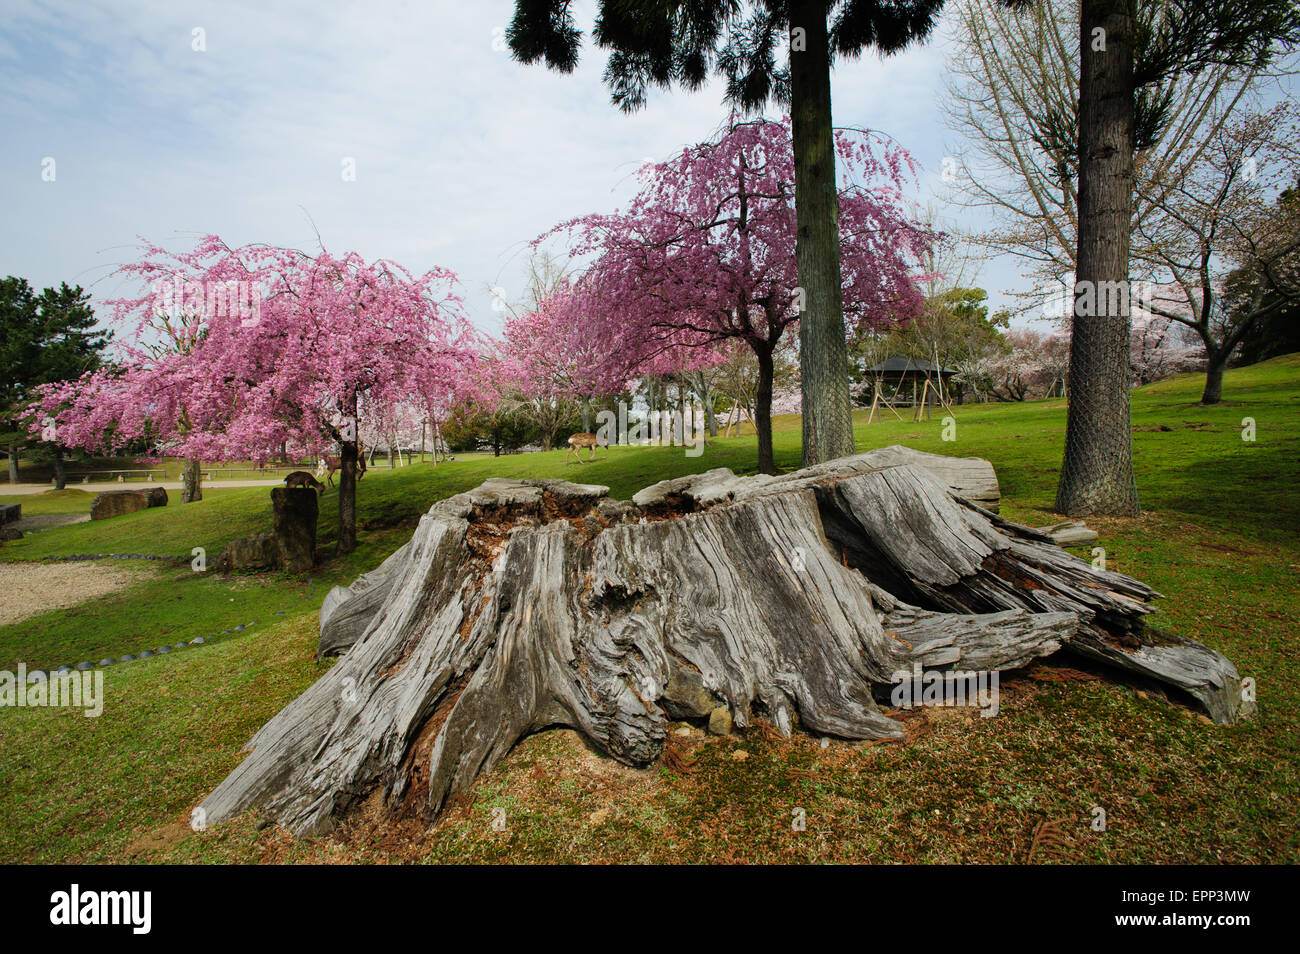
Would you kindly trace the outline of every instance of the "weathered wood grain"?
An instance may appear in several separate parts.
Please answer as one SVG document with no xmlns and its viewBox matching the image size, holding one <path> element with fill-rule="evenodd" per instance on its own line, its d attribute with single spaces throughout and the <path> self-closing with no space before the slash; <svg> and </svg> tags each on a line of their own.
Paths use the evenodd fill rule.
<svg viewBox="0 0 1300 954">
<path fill-rule="evenodd" d="M 500 761 L 520 737 L 550 726 L 572 726 L 620 762 L 642 766 L 659 758 L 670 718 L 701 718 L 723 706 L 742 731 L 761 717 L 786 734 L 795 728 L 848 739 L 899 738 L 902 728 L 879 710 L 876 695 L 911 667 L 973 671 L 1013 669 L 1081 642 L 1092 657 L 1179 686 L 1224 722 L 1239 714 L 1226 683 L 1237 675 L 1224 658 L 1195 643 L 1144 640 L 1150 588 L 1120 574 L 1098 574 L 1035 531 L 1013 525 L 956 494 L 949 479 L 987 488 L 978 465 L 929 469 L 931 456 L 891 447 L 782 477 L 738 477 L 723 469 L 661 483 L 636 494 L 632 503 L 610 500 L 604 487 L 555 481 L 495 480 L 434 505 L 405 546 L 350 587 L 333 590 L 321 611 L 321 653 L 343 653 L 337 665 L 265 725 L 248 744 L 249 755 L 201 805 L 207 823 L 218 823 L 256 805 L 294 832 L 320 832 L 378 788 L 389 811 L 431 814 Z"/>
</svg>

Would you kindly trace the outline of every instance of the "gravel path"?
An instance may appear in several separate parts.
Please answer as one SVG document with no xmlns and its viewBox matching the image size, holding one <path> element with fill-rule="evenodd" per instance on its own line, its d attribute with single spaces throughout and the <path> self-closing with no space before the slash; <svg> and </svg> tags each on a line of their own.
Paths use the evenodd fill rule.
<svg viewBox="0 0 1300 954">
<path fill-rule="evenodd" d="M 12 522 L 8 525 L 24 532 L 80 523 L 89 522 L 90 518 L 89 513 L 70 513 L 68 514 L 40 514 L 24 517 L 16 522 Z"/>
<path fill-rule="evenodd" d="M 169 491 L 179 491 L 183 485 L 178 479 L 152 482 L 138 481 L 119 483 L 112 481 L 102 481 L 86 484 L 74 481 L 67 484 L 67 489 L 81 490 L 92 494 L 125 490 L 147 490 L 156 487 L 161 487 Z M 283 477 L 276 478 L 203 481 L 203 489 L 239 488 L 265 486 L 272 487 L 283 484 Z M 0 483 L 0 496 L 10 496 L 40 494 L 53 489 L 51 484 L 20 483 L 16 484 Z"/>
<path fill-rule="evenodd" d="M 89 563 L 70 564 L 16 563 L 0 563 L 0 626 L 55 609 L 61 609 L 115 592 L 143 581 L 139 570 L 126 570 Z"/>
</svg>

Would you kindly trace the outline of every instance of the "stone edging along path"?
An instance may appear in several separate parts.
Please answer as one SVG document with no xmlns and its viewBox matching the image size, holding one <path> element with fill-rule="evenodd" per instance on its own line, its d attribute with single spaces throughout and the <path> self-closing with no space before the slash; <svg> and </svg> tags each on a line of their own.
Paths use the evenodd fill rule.
<svg viewBox="0 0 1300 954">
<path fill-rule="evenodd" d="M 95 663 L 87 661 L 78 662 L 75 666 L 61 665 L 51 670 L 35 670 L 28 673 L 28 681 L 32 682 L 46 677 L 70 672 L 74 670 L 83 671 L 165 655 L 184 648 L 206 645 L 220 636 L 243 632 L 257 624 L 256 620 L 220 632 L 197 637 L 187 641 L 183 640 L 171 645 L 164 645 L 152 650 L 144 650 L 136 654 L 125 654 L 119 657 L 106 657 Z M 286 611 L 278 611 L 272 615 L 284 615 Z"/>
<path fill-rule="evenodd" d="M 29 682 L 76 670 L 83 671 L 165 655 L 184 648 L 206 645 L 220 636 L 245 631 L 257 624 L 255 620 L 219 632 L 180 641 L 171 645 L 164 645 L 152 650 L 144 650 L 136 654 L 127 653 L 119 657 L 106 657 L 94 663 L 85 660 L 72 665 L 63 664 L 50 670 L 41 669 L 30 671 L 27 676 Z M 54 556 L 37 559 L 9 559 L 4 562 L 24 563 L 81 561 L 103 559 L 134 559 L 186 563 L 190 562 L 191 557 L 143 554 L 73 554 L 64 556 Z M 277 616 L 286 615 L 282 609 L 272 614 Z"/>
</svg>

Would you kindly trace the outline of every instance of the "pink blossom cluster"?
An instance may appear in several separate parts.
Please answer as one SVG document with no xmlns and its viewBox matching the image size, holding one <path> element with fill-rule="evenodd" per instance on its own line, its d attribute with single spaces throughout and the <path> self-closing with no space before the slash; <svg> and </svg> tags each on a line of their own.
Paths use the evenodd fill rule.
<svg viewBox="0 0 1300 954">
<path fill-rule="evenodd" d="M 121 267 L 117 274 L 139 287 L 139 295 L 109 301 L 114 321 L 128 330 L 115 367 L 42 388 L 29 412 L 33 433 L 56 431 L 60 445 L 110 451 L 140 440 L 171 454 L 197 459 L 268 458 L 284 445 L 298 453 L 318 453 L 330 447 L 342 432 L 367 424 L 390 431 L 395 420 L 410 418 L 412 404 L 431 414 L 446 413 L 455 402 L 478 393 L 479 336 L 463 317 L 454 274 L 437 268 L 416 276 L 389 260 L 368 261 L 354 253 L 337 256 L 323 249 L 315 254 L 261 244 L 232 248 L 212 234 L 180 254 L 146 242 L 141 260 Z M 211 307 L 221 297 L 193 291 L 216 286 L 255 290 L 258 309 Z M 183 296 L 159 296 L 160 287 L 185 289 Z"/>
<path fill-rule="evenodd" d="M 585 216 L 561 224 L 536 242 L 561 234 L 568 239 L 570 255 L 587 268 L 535 309 L 506 323 L 504 344 L 513 370 L 534 394 L 591 395 L 617 393 L 640 375 L 688 370 L 722 361 L 722 346 L 742 342 L 769 354 L 797 321 L 804 298 L 798 284 L 795 250 L 794 162 L 789 121 L 759 120 L 734 123 L 717 141 L 690 147 L 671 159 L 642 169 L 643 186 L 626 210 Z M 904 149 L 871 133 L 841 130 L 835 137 L 840 170 L 840 226 L 845 313 L 849 334 L 861 327 L 891 325 L 919 312 L 924 304 L 915 267 L 937 236 L 907 215 L 903 187 L 916 166 Z"/>
</svg>

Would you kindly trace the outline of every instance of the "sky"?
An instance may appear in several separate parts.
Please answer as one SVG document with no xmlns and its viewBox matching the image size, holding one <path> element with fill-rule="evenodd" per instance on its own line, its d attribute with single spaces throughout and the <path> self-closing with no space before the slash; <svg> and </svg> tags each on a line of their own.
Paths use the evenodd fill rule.
<svg viewBox="0 0 1300 954">
<path fill-rule="evenodd" d="M 618 208 L 635 192 L 637 168 L 711 136 L 729 115 L 718 83 L 696 93 L 654 91 L 646 109 L 628 116 L 612 106 L 601 78 L 605 55 L 588 43 L 577 71 L 567 76 L 513 61 L 504 44 L 513 0 L 220 3 L 142 0 L 112 3 L 5 0 L 6 31 L 0 35 L 0 198 L 6 221 L 0 236 L 0 273 L 24 276 L 37 289 L 64 281 L 87 287 L 98 301 L 127 291 L 110 273 L 133 258 L 140 237 L 177 250 L 212 232 L 233 246 L 257 242 L 391 259 L 418 273 L 436 265 L 458 273 L 467 314 L 483 331 L 497 332 L 502 316 L 493 287 L 513 302 L 521 296 L 531 240 L 567 218 Z M 944 203 L 940 173 L 955 136 L 943 124 L 940 106 L 948 45 L 942 31 L 931 42 L 885 60 L 874 54 L 838 63 L 833 77 L 834 123 L 885 130 L 909 149 L 921 165 L 915 199 L 960 223 L 960 211 Z M 1031 287 L 1013 258 L 988 263 L 977 278 L 997 307 L 1011 290 Z M 577 3 L 578 26 L 589 28 L 594 4 Z"/>
</svg>

